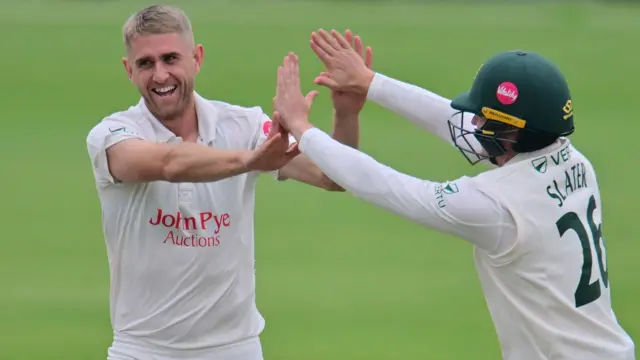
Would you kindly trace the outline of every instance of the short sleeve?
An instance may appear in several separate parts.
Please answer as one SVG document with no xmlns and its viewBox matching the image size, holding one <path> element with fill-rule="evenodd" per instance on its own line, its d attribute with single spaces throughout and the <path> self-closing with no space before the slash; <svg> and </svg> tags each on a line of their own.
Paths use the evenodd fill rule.
<svg viewBox="0 0 640 360">
<path fill-rule="evenodd" d="M 253 120 L 252 122 L 257 128 L 253 151 L 259 147 L 266 141 L 272 125 L 272 121 L 269 116 L 264 113 L 260 107 L 251 108 Z M 279 171 L 275 171 L 267 172 L 275 178 L 279 178 Z M 289 137 L 289 143 L 292 144 L 296 143 L 298 141 L 291 134 Z"/>
<path fill-rule="evenodd" d="M 109 169 L 106 152 L 108 148 L 122 141 L 130 139 L 144 139 L 141 135 L 141 131 L 133 125 L 117 120 L 105 119 L 91 130 L 88 135 L 86 140 L 90 159 L 96 181 L 100 185 L 104 185 L 116 183 Z"/>
</svg>

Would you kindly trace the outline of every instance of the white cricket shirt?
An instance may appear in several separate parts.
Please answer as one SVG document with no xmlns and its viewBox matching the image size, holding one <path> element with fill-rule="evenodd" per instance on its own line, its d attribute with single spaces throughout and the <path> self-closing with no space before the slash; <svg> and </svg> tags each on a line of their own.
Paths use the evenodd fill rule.
<svg viewBox="0 0 640 360">
<path fill-rule="evenodd" d="M 224 345 L 255 341 L 266 325 L 256 307 L 254 265 L 254 201 L 258 172 L 252 172 L 209 183 L 172 183 L 161 181 L 146 183 L 116 183 L 108 170 L 105 150 L 123 140 L 135 138 L 172 144 L 183 141 L 159 123 L 141 101 L 127 110 L 109 115 L 92 129 L 86 139 L 102 210 L 103 229 L 107 248 L 111 282 L 110 299 L 111 320 L 114 331 L 114 349 L 128 348 L 155 354 L 164 359 L 202 356 L 225 359 Z M 270 120 L 259 107 L 247 108 L 204 99 L 195 93 L 199 128 L 199 144 L 222 149 L 254 149 L 264 142 L 270 127 Z"/>
<path fill-rule="evenodd" d="M 329 178 L 352 194 L 378 206 L 433 229 L 458 236 L 474 244 L 476 266 L 505 360 L 634 360 L 634 343 L 618 323 L 611 306 L 609 282 L 606 272 L 606 259 L 601 230 L 602 219 L 600 195 L 595 174 L 589 161 L 564 138 L 538 152 L 517 155 L 504 166 L 493 169 L 475 177 L 464 177 L 444 183 L 431 182 L 403 174 L 354 149 L 334 141 L 326 134 L 316 128 L 305 131 L 298 146 Z M 408 117 L 416 123 L 445 138 L 448 119 L 457 111 L 448 107 L 450 101 L 427 91 L 377 74 L 369 92 L 369 99 Z"/>
</svg>

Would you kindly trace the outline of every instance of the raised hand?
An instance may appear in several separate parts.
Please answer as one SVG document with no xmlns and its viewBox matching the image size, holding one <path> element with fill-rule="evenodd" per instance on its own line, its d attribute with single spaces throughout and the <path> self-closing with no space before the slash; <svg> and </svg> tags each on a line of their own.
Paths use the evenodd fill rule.
<svg viewBox="0 0 640 360">
<path fill-rule="evenodd" d="M 274 99 L 274 108 L 279 114 L 281 123 L 284 128 L 291 132 L 293 136 L 299 139 L 303 131 L 311 126 L 308 120 L 308 117 L 313 101 L 319 92 L 313 91 L 304 96 L 301 91 L 299 73 L 299 59 L 294 53 L 290 53 L 284 58 L 282 66 L 278 67 L 278 77 L 276 95 Z"/>
<path fill-rule="evenodd" d="M 282 127 L 280 115 L 274 111 L 272 125 L 266 141 L 260 146 L 250 153 L 246 161 L 248 169 L 252 171 L 271 171 L 279 169 L 288 163 L 300 153 L 296 143 L 290 146 L 288 132 Z"/>
<path fill-rule="evenodd" d="M 315 83 L 327 87 L 334 91 L 347 92 L 351 92 L 366 96 L 370 84 L 374 76 L 374 72 L 371 70 L 372 58 L 372 49 L 368 46 L 363 53 L 363 46 L 359 36 L 353 37 L 351 31 L 347 31 L 347 39 L 333 29 L 330 34 L 321 29 L 316 32 L 312 33 L 310 44 L 312 49 L 328 70 L 317 78 Z"/>
</svg>

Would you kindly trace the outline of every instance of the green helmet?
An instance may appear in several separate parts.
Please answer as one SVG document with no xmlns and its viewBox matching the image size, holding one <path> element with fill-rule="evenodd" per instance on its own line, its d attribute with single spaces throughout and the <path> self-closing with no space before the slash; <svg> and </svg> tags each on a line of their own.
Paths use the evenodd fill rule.
<svg viewBox="0 0 640 360">
<path fill-rule="evenodd" d="M 461 112 L 459 117 L 453 117 L 448 121 L 453 142 L 472 165 L 486 158 L 495 163 L 495 158 L 506 152 L 505 145 L 510 142 L 514 151 L 519 153 L 539 150 L 551 144 L 560 137 L 572 134 L 574 130 L 574 122 L 573 109 L 570 91 L 565 78 L 556 66 L 547 59 L 536 53 L 524 51 L 507 51 L 494 56 L 482 65 L 477 74 L 471 89 L 455 98 L 451 103 L 451 107 Z M 474 129 L 465 125 L 465 113 L 472 113 L 486 120 L 482 126 Z M 474 136 L 483 149 L 474 149 L 467 136 Z M 478 160 L 472 160 L 468 155 L 475 155 Z M 454 118 L 458 119 L 458 124 L 453 123 Z"/>
</svg>

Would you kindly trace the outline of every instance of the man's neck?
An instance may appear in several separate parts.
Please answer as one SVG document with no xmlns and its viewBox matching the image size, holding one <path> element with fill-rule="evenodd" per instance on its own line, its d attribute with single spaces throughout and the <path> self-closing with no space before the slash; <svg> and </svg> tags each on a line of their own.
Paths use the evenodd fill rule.
<svg viewBox="0 0 640 360">
<path fill-rule="evenodd" d="M 197 142 L 198 136 L 198 122 L 195 104 L 192 98 L 191 103 L 186 108 L 182 115 L 172 120 L 159 120 L 165 127 L 177 136 L 182 138 L 184 141 Z"/>
<path fill-rule="evenodd" d="M 496 158 L 496 163 L 498 166 L 502 166 L 504 165 L 518 154 L 512 151 L 507 152 L 507 153 Z"/>
</svg>

